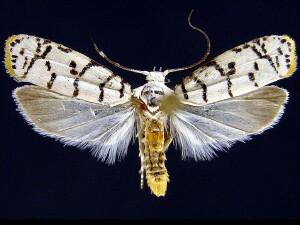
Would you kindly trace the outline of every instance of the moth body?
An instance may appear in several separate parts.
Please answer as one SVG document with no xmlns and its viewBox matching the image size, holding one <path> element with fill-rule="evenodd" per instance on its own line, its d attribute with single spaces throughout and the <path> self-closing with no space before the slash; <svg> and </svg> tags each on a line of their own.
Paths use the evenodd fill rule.
<svg viewBox="0 0 300 225">
<path fill-rule="evenodd" d="M 172 139 L 170 133 L 167 128 L 168 115 L 161 110 L 161 102 L 165 97 L 166 95 L 170 95 L 173 91 L 164 84 L 164 74 L 161 72 L 154 72 L 146 77 L 148 81 L 146 84 L 134 90 L 134 100 L 135 108 L 137 108 L 137 118 L 138 124 L 137 129 L 139 141 L 139 153 L 141 160 L 141 175 L 143 180 L 145 172 L 147 183 L 152 193 L 158 196 L 164 196 L 167 189 L 167 184 L 169 181 L 169 176 L 165 165 L 166 155 L 165 153 Z M 149 80 L 149 76 L 151 76 Z"/>
</svg>

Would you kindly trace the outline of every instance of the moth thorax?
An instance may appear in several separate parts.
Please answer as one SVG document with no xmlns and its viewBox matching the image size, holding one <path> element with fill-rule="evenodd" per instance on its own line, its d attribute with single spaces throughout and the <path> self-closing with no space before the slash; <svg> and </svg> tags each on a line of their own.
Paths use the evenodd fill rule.
<svg viewBox="0 0 300 225">
<path fill-rule="evenodd" d="M 151 190 L 151 192 L 157 196 L 164 196 L 166 192 L 167 188 L 167 183 L 169 182 L 169 178 L 165 164 L 166 156 L 165 158 L 164 145 L 165 140 L 164 133 L 164 127 L 162 121 L 155 119 L 151 120 L 148 120 L 145 125 L 145 159 L 146 175 L 147 183 Z"/>
<path fill-rule="evenodd" d="M 146 80 L 148 81 L 152 81 L 165 82 L 165 76 L 163 72 L 155 71 L 151 71 L 153 72 L 149 72 L 147 75 Z"/>
<path fill-rule="evenodd" d="M 145 85 L 142 91 L 141 92 L 141 99 L 148 107 L 157 108 L 160 104 L 161 100 L 162 100 L 165 94 L 163 88 L 160 86 L 153 83 L 148 83 L 150 84 Z"/>
</svg>

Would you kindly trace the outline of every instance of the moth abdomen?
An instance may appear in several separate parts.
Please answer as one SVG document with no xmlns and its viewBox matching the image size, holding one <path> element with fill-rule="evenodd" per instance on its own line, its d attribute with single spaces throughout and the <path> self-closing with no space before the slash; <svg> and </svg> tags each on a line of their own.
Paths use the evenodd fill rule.
<svg viewBox="0 0 300 225">
<path fill-rule="evenodd" d="M 145 161 L 146 177 L 147 183 L 152 193 L 158 196 L 165 196 L 167 189 L 167 184 L 169 181 L 169 176 L 165 164 L 166 157 L 165 154 L 165 134 L 164 127 L 162 121 L 155 119 L 150 120 L 145 120 L 145 128 L 144 149 Z"/>
</svg>

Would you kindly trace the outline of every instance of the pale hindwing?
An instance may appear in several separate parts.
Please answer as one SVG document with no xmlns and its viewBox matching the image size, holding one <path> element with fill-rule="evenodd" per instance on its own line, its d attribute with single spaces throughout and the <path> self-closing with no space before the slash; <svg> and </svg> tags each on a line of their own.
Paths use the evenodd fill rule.
<svg viewBox="0 0 300 225">
<path fill-rule="evenodd" d="M 229 99 L 203 106 L 194 106 L 184 105 L 182 109 L 177 112 L 170 117 L 170 125 L 171 131 L 176 143 L 182 150 L 182 158 L 191 158 L 203 160 L 211 159 L 216 155 L 215 151 L 222 150 L 230 147 L 235 141 L 244 141 L 250 138 L 250 135 L 260 133 L 267 129 L 272 127 L 280 118 L 283 112 L 288 96 L 288 91 L 274 86 L 260 88 L 259 89 L 242 96 Z"/>
<path fill-rule="evenodd" d="M 275 81 L 288 77 L 296 70 L 296 62 L 295 43 L 291 38 L 285 35 L 281 36 L 272 35 L 259 38 L 227 51 L 209 62 L 205 65 L 194 71 L 192 75 L 185 78 L 181 84 L 176 86 L 175 92 L 183 103 L 191 105 L 203 105 L 239 96 L 256 90 Z"/>
<path fill-rule="evenodd" d="M 87 148 L 91 149 L 93 155 L 98 158 L 109 163 L 114 163 L 116 159 L 121 159 L 126 155 L 128 146 L 135 134 L 135 115 L 134 110 L 129 103 L 115 106 L 113 107 L 85 102 L 85 101 L 78 100 L 55 93 L 46 89 L 35 86 L 26 86 L 18 88 L 14 91 L 14 97 L 18 105 L 18 108 L 28 122 L 31 123 L 36 131 L 43 135 L 56 138 L 68 145 L 77 146 L 81 148 Z"/>
<path fill-rule="evenodd" d="M 129 84 L 123 81 L 123 79 L 112 72 L 108 69 L 86 56 L 80 53 L 62 45 L 42 38 L 22 34 L 12 36 L 7 40 L 5 50 L 5 65 L 9 74 L 19 81 L 31 83 L 48 89 L 60 94 L 76 98 L 95 103 L 114 105 L 121 104 L 129 101 L 131 94 L 131 88 Z"/>
</svg>

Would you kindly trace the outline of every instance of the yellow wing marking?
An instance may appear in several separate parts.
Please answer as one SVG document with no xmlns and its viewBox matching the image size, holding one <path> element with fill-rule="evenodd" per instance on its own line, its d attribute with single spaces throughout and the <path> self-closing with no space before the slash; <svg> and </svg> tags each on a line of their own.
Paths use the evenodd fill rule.
<svg viewBox="0 0 300 225">
<path fill-rule="evenodd" d="M 290 68 L 286 75 L 283 76 L 288 77 L 292 75 L 296 70 L 297 64 L 296 47 L 295 42 L 292 38 L 287 35 L 283 35 L 283 38 L 287 40 L 287 42 L 291 44 L 290 49 L 291 47 L 290 63 Z"/>
<path fill-rule="evenodd" d="M 10 75 L 10 76 L 14 76 L 15 75 L 11 60 L 12 60 L 10 49 L 11 47 L 11 43 L 15 41 L 17 37 L 16 35 L 14 35 L 10 36 L 6 41 L 5 48 L 5 57 L 4 64 L 5 62 L 5 67 L 7 71 Z"/>
</svg>

